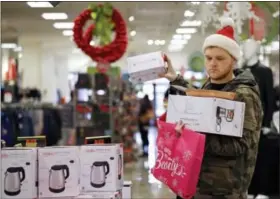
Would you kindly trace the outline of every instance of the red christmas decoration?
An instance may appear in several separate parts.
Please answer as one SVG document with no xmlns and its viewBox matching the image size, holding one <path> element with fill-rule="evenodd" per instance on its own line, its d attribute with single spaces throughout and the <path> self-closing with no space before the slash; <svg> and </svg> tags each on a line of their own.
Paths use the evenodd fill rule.
<svg viewBox="0 0 280 199">
<path fill-rule="evenodd" d="M 95 61 L 99 63 L 112 63 L 118 60 L 123 56 L 126 51 L 127 46 L 128 42 L 127 33 L 127 28 L 124 20 L 118 10 L 114 9 L 113 10 L 112 20 L 115 25 L 115 29 L 114 30 L 116 34 L 115 39 L 109 44 L 101 47 L 90 46 L 90 42 L 92 39 L 92 33 L 96 25 L 92 24 L 86 31 L 83 35 L 83 28 L 87 21 L 91 19 L 91 10 L 86 8 L 74 21 L 74 26 L 73 30 L 74 36 L 74 40 L 77 45 L 81 50 Z"/>
</svg>

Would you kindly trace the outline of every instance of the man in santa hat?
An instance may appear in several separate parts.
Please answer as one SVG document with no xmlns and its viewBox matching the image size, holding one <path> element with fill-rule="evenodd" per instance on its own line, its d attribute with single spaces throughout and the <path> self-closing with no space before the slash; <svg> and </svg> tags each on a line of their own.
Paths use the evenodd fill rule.
<svg viewBox="0 0 280 199">
<path fill-rule="evenodd" d="M 203 50 L 205 58 L 205 65 L 209 78 L 207 82 L 203 85 L 201 89 L 212 90 L 216 90 L 236 93 L 236 101 L 244 102 L 246 104 L 244 122 L 243 135 L 241 138 L 211 134 L 206 134 L 206 142 L 204 159 L 202 165 L 198 186 L 198 190 L 195 199 L 247 199 L 247 191 L 254 171 L 258 148 L 258 144 L 260 135 L 262 119 L 262 108 L 257 84 L 251 72 L 238 69 L 234 69 L 236 64 L 240 57 L 240 48 L 234 37 L 234 24 L 232 18 L 221 18 L 222 28 L 215 33 L 206 38 L 203 45 Z M 160 75 L 160 77 L 164 77 L 170 80 L 171 85 L 177 85 L 186 87 L 190 87 L 187 81 L 185 81 L 181 75 L 177 75 L 174 70 L 170 60 L 167 56 L 167 68 L 166 73 Z"/>
</svg>

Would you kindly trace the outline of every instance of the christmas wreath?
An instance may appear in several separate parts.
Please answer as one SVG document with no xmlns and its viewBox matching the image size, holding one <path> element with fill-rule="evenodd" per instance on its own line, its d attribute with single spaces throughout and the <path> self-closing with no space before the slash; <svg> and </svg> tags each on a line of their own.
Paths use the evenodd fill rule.
<svg viewBox="0 0 280 199">
<path fill-rule="evenodd" d="M 118 60 L 123 56 L 126 51 L 127 45 L 128 44 L 127 31 L 126 23 L 118 10 L 113 8 L 110 4 L 105 4 L 103 5 L 93 5 L 89 8 L 85 10 L 75 19 L 74 23 L 73 32 L 74 34 L 73 38 L 78 48 L 79 48 L 86 54 L 98 63 L 110 63 L 114 62 Z M 100 46 L 91 46 L 90 43 L 93 37 L 98 37 L 100 42 Z M 87 21 L 93 19 L 95 24 L 91 24 L 83 35 L 83 29 Z M 115 38 L 111 41 L 113 31 L 115 31 Z"/>
</svg>

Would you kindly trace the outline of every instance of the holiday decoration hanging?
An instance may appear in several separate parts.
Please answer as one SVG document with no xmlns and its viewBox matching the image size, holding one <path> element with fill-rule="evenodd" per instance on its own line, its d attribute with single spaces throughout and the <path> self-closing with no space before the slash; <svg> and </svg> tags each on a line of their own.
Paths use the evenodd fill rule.
<svg viewBox="0 0 280 199">
<path fill-rule="evenodd" d="M 75 42 L 78 47 L 94 61 L 98 63 L 107 63 L 108 65 L 118 60 L 123 56 L 126 51 L 127 45 L 128 44 L 127 31 L 126 23 L 118 10 L 114 8 L 109 4 L 105 3 L 104 5 L 91 5 L 88 9 L 84 10 L 76 19 L 75 18 L 73 31 L 74 35 L 73 37 Z M 91 46 L 90 43 L 93 37 L 98 38 L 100 42 L 100 46 Z M 83 35 L 83 28 L 88 20 L 90 20 L 93 19 L 94 23 L 90 25 L 87 29 Z M 115 34 L 115 38 L 111 42 L 111 36 L 114 30 Z"/>
<path fill-rule="evenodd" d="M 236 27 L 237 29 L 237 33 L 239 34 L 243 33 L 242 32 L 243 21 L 249 19 L 254 19 L 258 21 L 259 19 L 252 10 L 252 7 L 250 2 L 226 2 L 225 9 L 223 16 L 224 17 L 228 17 L 232 18 L 235 22 Z"/>
</svg>

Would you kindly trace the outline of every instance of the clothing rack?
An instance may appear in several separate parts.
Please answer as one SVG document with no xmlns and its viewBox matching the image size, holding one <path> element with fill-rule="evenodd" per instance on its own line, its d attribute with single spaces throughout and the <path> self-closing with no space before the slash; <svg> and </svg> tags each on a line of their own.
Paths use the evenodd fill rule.
<svg viewBox="0 0 280 199">
<path fill-rule="evenodd" d="M 26 102 L 24 103 L 1 103 L 1 139 L 3 139 L 8 147 L 11 147 L 17 144 L 17 137 L 28 136 L 35 136 L 42 135 L 46 136 L 47 146 L 56 145 L 61 138 L 62 132 L 62 124 L 60 111 L 61 107 L 50 103 L 30 102 Z"/>
</svg>

